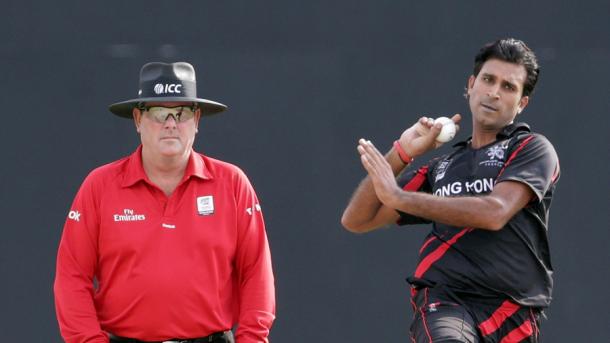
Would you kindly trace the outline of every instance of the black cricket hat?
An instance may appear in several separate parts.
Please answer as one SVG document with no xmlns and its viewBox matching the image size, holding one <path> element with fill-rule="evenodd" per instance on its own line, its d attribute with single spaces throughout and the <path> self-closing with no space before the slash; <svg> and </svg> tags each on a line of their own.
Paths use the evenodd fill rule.
<svg viewBox="0 0 610 343">
<path fill-rule="evenodd" d="M 109 106 L 109 110 L 113 113 L 121 117 L 128 118 L 132 118 L 132 110 L 141 103 L 152 102 L 192 102 L 197 103 L 202 112 L 202 116 L 207 116 L 219 113 L 227 109 L 227 105 L 197 97 L 197 87 L 195 74 L 195 70 L 191 64 L 184 62 L 169 63 L 152 62 L 146 64 L 141 68 L 139 85 L 138 98 L 133 99 L 113 104 Z"/>
</svg>

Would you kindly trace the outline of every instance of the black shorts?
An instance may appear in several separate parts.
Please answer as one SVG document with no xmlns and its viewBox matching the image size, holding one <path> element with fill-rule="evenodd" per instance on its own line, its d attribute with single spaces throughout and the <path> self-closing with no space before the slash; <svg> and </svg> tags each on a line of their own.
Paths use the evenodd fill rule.
<svg viewBox="0 0 610 343">
<path fill-rule="evenodd" d="M 411 341 L 417 343 L 448 342 L 491 343 L 511 343 L 524 342 L 539 343 L 540 310 L 519 305 L 509 300 L 503 299 L 477 298 L 477 297 L 458 295 L 444 286 L 436 286 L 432 288 L 412 289 L 411 303 L 414 309 L 414 317 L 410 329 Z"/>
</svg>

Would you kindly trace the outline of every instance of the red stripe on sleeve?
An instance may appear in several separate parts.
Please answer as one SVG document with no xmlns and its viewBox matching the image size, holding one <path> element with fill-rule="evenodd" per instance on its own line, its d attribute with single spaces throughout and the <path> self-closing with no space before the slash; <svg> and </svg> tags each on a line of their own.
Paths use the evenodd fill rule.
<svg viewBox="0 0 610 343">
<path fill-rule="evenodd" d="M 433 241 L 437 238 L 436 236 L 432 236 L 432 237 L 425 241 L 421 248 L 420 247 L 419 254 L 421 254 L 426 247 Z"/>
<path fill-rule="evenodd" d="M 491 334 L 497 330 L 506 320 L 509 317 L 515 313 L 519 309 L 519 305 L 516 304 L 507 300 L 502 303 L 500 307 L 496 309 L 492 315 L 478 326 L 483 335 L 486 336 Z"/>
<path fill-rule="evenodd" d="M 404 191 L 418 191 L 426 180 L 426 175 L 428 171 L 428 166 L 424 166 L 419 169 L 418 169 L 417 173 L 403 188 Z"/>
<path fill-rule="evenodd" d="M 511 331 L 504 337 L 502 339 L 499 343 L 516 343 L 520 342 L 524 339 L 531 336 L 533 332 L 533 329 L 530 321 L 526 320 L 524 323 L 517 328 Z"/>
<path fill-rule="evenodd" d="M 552 177 L 551 182 L 554 183 L 557 179 L 559 176 L 560 168 L 559 161 L 557 161 L 557 164 Z"/>
<path fill-rule="evenodd" d="M 434 263 L 442 257 L 452 245 L 456 243 L 461 237 L 472 230 L 472 228 L 465 228 L 459 232 L 455 235 L 448 241 L 444 242 L 436 249 L 425 257 L 419 264 L 416 269 L 414 276 L 420 278 L 430 267 Z"/>
<path fill-rule="evenodd" d="M 530 136 L 524 140 L 519 146 L 511 155 L 499 173 L 496 179 L 498 179 L 502 174 L 506 168 L 512 161 L 523 148 L 534 138 L 534 136 Z"/>
</svg>

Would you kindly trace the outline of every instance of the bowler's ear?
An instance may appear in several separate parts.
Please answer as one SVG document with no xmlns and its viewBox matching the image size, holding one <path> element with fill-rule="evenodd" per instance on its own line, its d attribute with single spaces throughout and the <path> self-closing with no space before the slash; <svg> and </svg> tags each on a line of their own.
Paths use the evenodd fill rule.
<svg viewBox="0 0 610 343">
<path fill-rule="evenodd" d="M 473 75 L 472 75 L 468 78 L 467 87 L 467 94 L 470 95 L 471 90 L 473 87 L 474 83 L 476 79 L 477 78 Z"/>
<path fill-rule="evenodd" d="M 517 113 L 518 114 L 520 114 L 525 108 L 528 105 L 529 101 L 529 96 L 524 96 L 520 99 L 518 108 Z"/>
<path fill-rule="evenodd" d="M 138 108 L 134 108 L 132 111 L 132 115 L 134 120 L 134 123 L 136 127 L 136 131 L 139 133 L 140 132 L 139 128 L 141 119 L 141 112 Z"/>
<path fill-rule="evenodd" d="M 471 94 L 471 90 L 474 84 L 474 82 L 476 78 L 474 75 L 472 75 L 468 78 L 467 82 L 467 86 L 465 89 L 465 93 L 463 94 L 464 98 L 468 100 L 469 99 Z"/>
</svg>

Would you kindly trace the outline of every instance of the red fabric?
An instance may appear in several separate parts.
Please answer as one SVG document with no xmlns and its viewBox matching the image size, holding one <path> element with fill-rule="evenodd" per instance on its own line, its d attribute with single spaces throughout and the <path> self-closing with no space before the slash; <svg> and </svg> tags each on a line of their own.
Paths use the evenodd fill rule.
<svg viewBox="0 0 610 343">
<path fill-rule="evenodd" d="M 150 341 L 160 341 L 172 338 L 194 338 L 229 329 L 239 322 L 236 339 L 240 343 L 265 342 L 274 319 L 275 307 L 272 267 L 262 213 L 255 193 L 243 172 L 233 165 L 192 153 L 183 179 L 172 195 L 168 197 L 149 181 L 143 169 L 140 148 L 129 157 L 96 169 L 86 178 L 74 201 L 67 219 L 58 252 L 55 285 L 56 309 L 61 333 L 67 343 L 88 342 L 108 342 L 105 331 L 121 336 Z M 94 277 L 99 284 L 96 290 L 93 286 Z"/>
<path fill-rule="evenodd" d="M 428 166 L 424 166 L 420 168 L 419 168 L 416 174 L 403 188 L 404 191 L 418 191 L 426 180 L 426 175 L 428 171 Z"/>
<path fill-rule="evenodd" d="M 442 244 L 435 250 L 426 256 L 418 265 L 414 274 L 415 278 L 421 278 L 424 273 L 429 269 L 431 265 L 441 258 L 453 244 L 454 244 L 464 235 L 472 230 L 471 228 L 465 228 L 459 232 L 446 242 L 442 242 Z"/>
<path fill-rule="evenodd" d="M 479 328 L 482 334 L 485 336 L 489 335 L 496 331 L 506 320 L 506 319 L 514 314 L 521 307 L 514 303 L 507 300 L 503 302 L 501 306 L 497 309 L 494 312 L 490 317 L 480 324 L 479 323 Z"/>
<path fill-rule="evenodd" d="M 533 333 L 533 329 L 531 324 L 529 320 L 526 320 L 523 324 L 509 332 L 505 337 L 503 337 L 500 343 L 516 343 L 520 342 L 526 338 L 531 336 Z"/>
<path fill-rule="evenodd" d="M 410 290 L 410 299 L 409 299 L 411 304 L 414 311 L 417 311 L 417 307 L 414 301 L 415 298 L 418 292 L 418 290 L 413 287 L 411 287 Z"/>
</svg>

